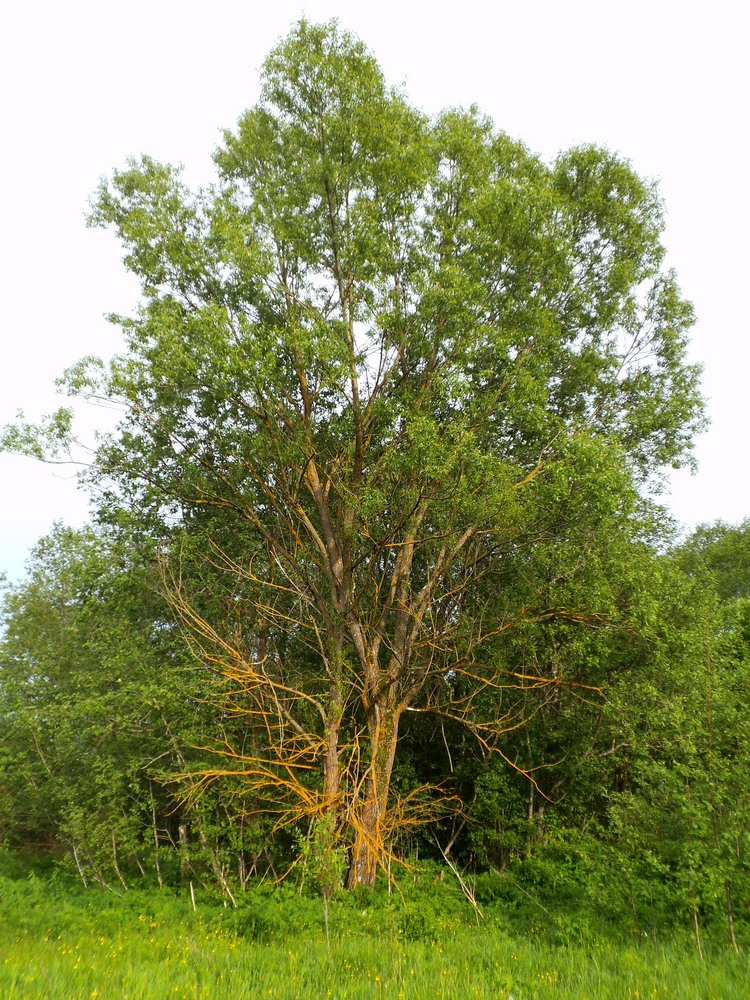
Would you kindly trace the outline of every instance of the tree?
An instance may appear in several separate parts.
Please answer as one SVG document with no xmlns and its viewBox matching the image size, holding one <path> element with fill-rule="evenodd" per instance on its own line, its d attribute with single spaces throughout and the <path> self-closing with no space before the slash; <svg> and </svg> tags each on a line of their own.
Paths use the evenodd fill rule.
<svg viewBox="0 0 750 1000">
<path fill-rule="evenodd" d="M 48 851 L 75 864 L 83 880 L 127 882 L 131 873 L 154 875 L 161 886 L 171 870 L 200 877 L 208 867 L 211 881 L 225 882 L 229 860 L 238 860 L 241 878 L 249 831 L 222 790 L 187 816 L 182 808 L 178 775 L 207 765 L 197 748 L 217 724 L 216 713 L 205 706 L 211 681 L 189 656 L 157 587 L 159 576 L 150 546 L 137 547 L 132 537 L 123 540 L 110 531 L 57 527 L 31 551 L 26 579 L 8 588 L 0 607 L 0 758 L 4 774 L 0 836 L 2 843 Z M 222 824 L 221 836 L 211 836 Z"/>
<path fill-rule="evenodd" d="M 361 42 L 336 26 L 299 22 L 265 60 L 260 99 L 216 152 L 217 185 L 191 195 L 174 169 L 143 156 L 102 184 L 93 204 L 92 224 L 114 227 L 126 250 L 125 263 L 142 280 L 143 302 L 136 316 L 120 319 L 128 351 L 108 367 L 84 362 L 66 376 L 70 392 L 121 401 L 126 410 L 118 433 L 100 447 L 93 473 L 105 510 L 130 505 L 166 535 L 198 538 L 214 573 L 210 600 L 174 560 L 165 561 L 165 586 L 197 654 L 236 686 L 228 706 L 264 735 L 251 752 L 225 745 L 226 764 L 205 777 L 230 771 L 280 811 L 280 822 L 332 813 L 351 841 L 350 885 L 373 882 L 395 823 L 409 823 L 420 796 L 393 799 L 391 777 L 404 712 L 433 712 L 469 727 L 488 752 L 502 749 L 502 734 L 524 720 L 502 706 L 505 684 L 535 689 L 562 680 L 544 672 L 529 678 L 492 653 L 492 639 L 517 625 L 563 619 L 582 627 L 599 622 L 597 607 L 562 606 L 536 573 L 533 552 L 543 550 L 569 574 L 574 563 L 564 537 L 573 519 L 602 543 L 598 528 L 614 520 L 633 525 L 659 467 L 684 460 L 701 417 L 697 370 L 684 360 L 692 312 L 663 263 L 662 210 L 657 192 L 616 155 L 591 146 L 572 149 L 548 166 L 471 107 L 428 118 L 386 85 L 376 61 Z"/>
<path fill-rule="evenodd" d="M 676 920 L 682 911 L 695 931 L 697 948 L 702 953 L 700 926 L 703 920 L 721 916 L 726 920 L 731 944 L 738 949 L 733 913 L 746 910 L 749 890 L 746 846 L 750 821 L 745 775 L 748 764 L 746 721 L 750 693 L 748 669 L 749 599 L 732 596 L 747 587 L 746 545 L 738 545 L 733 561 L 728 555 L 725 536 L 726 525 L 718 525 L 715 531 L 702 526 L 686 542 L 654 563 L 652 591 L 656 614 L 649 615 L 644 632 L 651 650 L 643 648 L 639 675 L 613 685 L 607 709 L 622 771 L 621 787 L 610 796 L 611 831 L 616 834 L 613 859 L 616 870 L 625 872 L 634 915 L 639 919 L 635 898 L 646 895 L 651 913 L 641 913 L 640 919 Z M 731 530 L 736 541 L 745 541 L 746 527 Z M 706 566 L 716 567 L 716 590 L 706 572 Z M 721 600 L 719 591 L 728 591 L 730 596 Z"/>
<path fill-rule="evenodd" d="M 57 526 L 31 553 L 26 580 L 9 589 L 2 606 L 3 636 L 0 645 L 0 711 L 3 721 L 0 755 L 8 761 L 9 801 L 0 826 L 0 834 L 11 843 L 44 846 L 75 859 L 83 879 L 122 876 L 120 867 L 142 853 L 141 816 L 145 788 L 158 772 L 146 762 L 159 758 L 162 766 L 170 752 L 163 747 L 163 728 L 153 703 L 161 701 L 161 712 L 168 712 L 166 691 L 159 681 L 165 648 L 152 627 L 148 594 L 141 591 L 144 575 L 131 550 L 126 554 L 102 534 L 89 529 L 78 531 Z M 137 587 L 138 603 L 132 601 Z"/>
<path fill-rule="evenodd" d="M 682 568 L 690 575 L 697 576 L 702 572 L 711 576 L 719 596 L 723 601 L 750 596 L 750 518 L 737 525 L 731 525 L 721 521 L 699 526 L 675 551 Z"/>
</svg>

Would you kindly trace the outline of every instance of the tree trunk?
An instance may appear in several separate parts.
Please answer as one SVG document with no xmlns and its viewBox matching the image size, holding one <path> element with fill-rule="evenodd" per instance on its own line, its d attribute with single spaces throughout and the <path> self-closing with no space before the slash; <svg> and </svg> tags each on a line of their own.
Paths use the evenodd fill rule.
<svg viewBox="0 0 750 1000">
<path fill-rule="evenodd" d="M 699 921 L 698 918 L 697 909 L 694 904 L 692 909 L 695 937 L 697 948 L 701 963 L 706 964 L 701 942 Z"/>
<path fill-rule="evenodd" d="M 161 871 L 159 853 L 159 838 L 157 820 L 157 812 L 156 801 L 153 792 L 153 784 L 149 779 L 149 792 L 151 807 L 152 823 L 152 827 L 154 839 L 154 859 L 156 875 L 159 888 L 163 889 L 164 885 Z"/>
<path fill-rule="evenodd" d="M 725 882 L 726 904 L 726 908 L 730 937 L 732 946 L 735 952 L 739 954 L 739 950 L 735 934 L 731 885 L 728 879 Z"/>
<path fill-rule="evenodd" d="M 336 811 L 338 807 L 341 775 L 339 737 L 341 720 L 341 698 L 339 685 L 335 682 L 330 685 L 329 698 L 329 714 L 325 724 L 325 754 L 323 764 L 326 809 Z"/>
<path fill-rule="evenodd" d="M 387 812 L 390 782 L 397 744 L 400 712 L 391 705 L 375 703 L 372 708 L 369 721 L 371 758 L 369 768 L 365 778 L 363 796 L 353 807 L 355 835 L 346 887 L 352 889 L 359 885 L 373 886 L 385 853 L 384 831 Z"/>
</svg>

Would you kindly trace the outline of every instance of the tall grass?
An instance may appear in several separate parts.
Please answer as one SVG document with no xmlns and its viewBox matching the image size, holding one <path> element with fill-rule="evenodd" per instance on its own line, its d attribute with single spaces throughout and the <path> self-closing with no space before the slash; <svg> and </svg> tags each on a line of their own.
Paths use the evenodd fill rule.
<svg viewBox="0 0 750 1000">
<path fill-rule="evenodd" d="M 528 927 L 525 934 L 511 932 L 501 913 L 486 910 L 480 927 L 460 895 L 447 886 L 431 893 L 351 895 L 330 900 L 331 945 L 326 945 L 321 901 L 286 889 L 249 891 L 236 911 L 205 897 L 194 912 L 189 894 L 133 890 L 121 896 L 33 879 L 0 879 L 0 997 L 4 1000 L 34 1000 L 210 998 L 279 998 L 285 1000 L 312 998 L 486 998 L 490 1000 L 653 998 L 743 1000 L 750 995 L 750 975 L 745 957 L 709 946 L 704 966 L 687 937 L 637 944 L 604 939 L 585 942 L 553 940 L 546 929 Z"/>
</svg>

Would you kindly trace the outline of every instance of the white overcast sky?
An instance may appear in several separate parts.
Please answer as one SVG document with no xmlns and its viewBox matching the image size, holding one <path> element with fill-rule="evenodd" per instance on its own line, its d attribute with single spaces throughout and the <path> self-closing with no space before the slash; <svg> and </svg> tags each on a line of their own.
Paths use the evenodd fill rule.
<svg viewBox="0 0 750 1000">
<path fill-rule="evenodd" d="M 704 384 L 713 426 L 697 443 L 700 473 L 675 475 L 670 505 L 675 517 L 687 527 L 720 518 L 736 522 L 750 514 L 747 434 L 750 393 L 748 136 L 750 79 L 748 6 L 738 0 L 694 3 L 689 0 L 529 0 L 511 3 L 324 0 L 254 2 L 250 0 L 133 0 L 119 4 L 81 0 L 26 0 L 5 5 L 0 16 L 0 191 L 3 201 L 0 262 L 0 427 L 22 407 L 31 420 L 59 405 L 53 381 L 67 366 L 86 354 L 110 355 L 117 347 L 117 334 L 102 314 L 129 311 L 137 299 L 136 285 L 124 272 L 113 235 L 85 229 L 84 211 L 98 180 L 133 154 L 145 152 L 165 161 L 185 163 L 189 182 L 211 179 L 210 155 L 221 135 L 257 97 L 259 66 L 277 39 L 302 15 L 317 21 L 337 17 L 371 47 L 391 83 L 403 84 L 411 100 L 428 112 L 475 102 L 503 129 L 549 160 L 560 150 L 582 142 L 598 142 L 627 156 L 640 173 L 659 180 L 668 211 L 668 264 L 677 270 L 684 293 L 694 302 L 699 320 L 693 335 L 692 358 L 705 365 Z M 72 471 L 0 455 L 0 571 L 17 578 L 29 548 L 58 519 L 78 525 L 87 518 L 86 498 L 76 491 Z"/>
</svg>

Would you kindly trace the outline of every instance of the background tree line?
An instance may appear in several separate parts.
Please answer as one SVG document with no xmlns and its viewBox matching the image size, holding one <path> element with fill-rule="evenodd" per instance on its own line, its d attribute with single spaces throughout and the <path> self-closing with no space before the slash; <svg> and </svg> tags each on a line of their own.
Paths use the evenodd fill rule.
<svg viewBox="0 0 750 1000">
<path fill-rule="evenodd" d="M 469 872 L 507 872 L 541 895 L 590 894 L 593 904 L 614 919 L 632 921 L 645 930 L 681 921 L 722 920 L 732 941 L 750 906 L 747 708 L 750 690 L 750 523 L 704 527 L 665 554 L 643 545 L 619 553 L 618 601 L 628 616 L 622 623 L 580 630 L 564 618 L 503 636 L 505 661 L 524 671 L 565 673 L 566 684 L 506 687 L 502 693 L 504 713 L 525 723 L 505 735 L 502 755 L 490 753 L 455 721 L 411 712 L 392 781 L 404 801 L 416 790 L 438 786 L 443 799 L 428 822 L 404 823 L 387 846 L 399 860 L 448 857 Z M 191 654 L 164 596 L 158 554 L 149 544 L 137 549 L 109 529 L 72 530 L 60 526 L 33 550 L 25 581 L 6 589 L 0 663 L 0 757 L 3 775 L 0 835 L 4 844 L 61 861 L 89 882 L 119 889 L 145 879 L 162 887 L 200 880 L 233 897 L 251 878 L 280 878 L 301 854 L 299 844 L 311 833 L 309 820 L 285 824 L 273 788 L 251 793 L 233 761 L 223 774 L 216 755 L 266 737 L 256 718 L 242 709 L 241 695 L 223 674 Z M 322 778 L 313 771 L 307 777 L 313 795 Z"/>
</svg>

